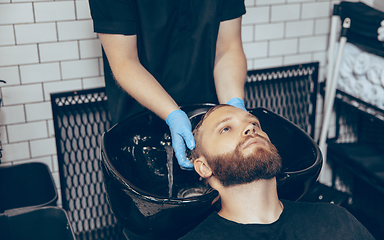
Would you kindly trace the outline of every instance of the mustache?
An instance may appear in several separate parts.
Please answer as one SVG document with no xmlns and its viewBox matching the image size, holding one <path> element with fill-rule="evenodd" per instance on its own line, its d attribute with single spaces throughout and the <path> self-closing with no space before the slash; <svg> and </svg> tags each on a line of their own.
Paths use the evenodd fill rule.
<svg viewBox="0 0 384 240">
<path fill-rule="evenodd" d="M 245 141 L 246 143 L 249 139 L 254 138 L 260 138 L 265 141 L 269 144 L 272 144 L 270 140 L 267 138 L 263 136 L 256 133 L 255 134 L 246 136 L 246 138 L 239 143 L 237 147 L 239 148 L 245 144 Z"/>
</svg>

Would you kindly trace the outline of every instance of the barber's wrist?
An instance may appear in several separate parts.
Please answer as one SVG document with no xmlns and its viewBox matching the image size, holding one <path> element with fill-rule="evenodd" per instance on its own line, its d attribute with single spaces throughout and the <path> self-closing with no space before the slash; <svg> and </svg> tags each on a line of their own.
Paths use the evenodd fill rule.
<svg viewBox="0 0 384 240">
<path fill-rule="evenodd" d="M 181 116 L 186 115 L 185 112 L 179 109 L 177 109 L 172 111 L 167 115 L 166 120 L 166 124 L 169 126 L 173 124 L 176 120 L 176 118 Z"/>
<path fill-rule="evenodd" d="M 240 99 L 241 98 L 233 97 L 235 98 L 231 98 L 227 103 L 228 105 L 232 105 L 233 106 L 241 109 L 245 111 L 247 111 L 245 107 L 245 105 L 244 100 Z"/>
</svg>

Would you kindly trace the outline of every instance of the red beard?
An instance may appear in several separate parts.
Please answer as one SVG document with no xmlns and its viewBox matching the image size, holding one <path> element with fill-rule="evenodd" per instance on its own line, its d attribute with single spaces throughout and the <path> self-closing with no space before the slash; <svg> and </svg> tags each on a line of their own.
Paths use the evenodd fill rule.
<svg viewBox="0 0 384 240">
<path fill-rule="evenodd" d="M 281 158 L 277 151 L 276 147 L 266 138 L 259 135 L 250 136 L 240 143 L 239 143 L 234 152 L 232 152 L 217 156 L 206 155 L 207 161 L 213 172 L 213 174 L 225 187 L 235 185 L 249 183 L 261 179 L 270 179 L 276 176 L 280 172 L 281 166 Z M 247 156 L 243 156 L 241 149 L 243 145 L 248 139 L 254 137 L 258 137 L 263 139 L 267 143 L 267 147 L 259 147 L 252 153 Z"/>
</svg>

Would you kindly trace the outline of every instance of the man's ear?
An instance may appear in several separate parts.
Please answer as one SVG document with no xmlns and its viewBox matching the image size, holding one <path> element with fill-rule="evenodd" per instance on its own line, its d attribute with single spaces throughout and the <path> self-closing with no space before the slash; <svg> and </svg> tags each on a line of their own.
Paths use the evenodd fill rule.
<svg viewBox="0 0 384 240">
<path fill-rule="evenodd" d="M 194 165 L 195 170 L 201 177 L 205 178 L 208 178 L 212 176 L 212 171 L 207 162 L 205 158 L 204 157 L 200 157 L 196 159 L 195 158 Z"/>
</svg>

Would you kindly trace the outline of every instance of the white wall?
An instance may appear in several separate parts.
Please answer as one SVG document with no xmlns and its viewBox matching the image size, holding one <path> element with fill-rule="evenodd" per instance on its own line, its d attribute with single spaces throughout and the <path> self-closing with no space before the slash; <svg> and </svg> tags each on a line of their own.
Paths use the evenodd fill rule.
<svg viewBox="0 0 384 240">
<path fill-rule="evenodd" d="M 53 173 L 54 178 L 58 186 L 59 181 L 57 160 L 50 100 L 50 93 L 99 87 L 104 86 L 100 43 L 93 32 L 87 0 L 74 1 L 72 0 L 56 1 L 0 0 L 0 79 L 4 79 L 8 83 L 1 86 L 2 105 L 0 115 L 0 130 L 3 147 L 2 164 L 14 164 L 32 161 L 43 162 L 47 164 Z"/>
<path fill-rule="evenodd" d="M 246 0 L 247 8 L 247 13 L 243 19 L 243 37 L 244 47 L 248 61 L 248 69 L 256 69 L 317 61 L 324 63 L 325 59 L 325 52 L 327 48 L 327 39 L 329 32 L 331 5 L 331 1 L 297 1 L 275 0 L 271 1 L 265 0 Z"/>
<path fill-rule="evenodd" d="M 58 169 L 51 108 L 50 103 L 50 93 L 92 88 L 104 86 L 100 43 L 93 31 L 87 0 L 63 0 L 59 1 L 39 0 L 34 1 L 20 0 L 0 0 L 0 78 L 8 82 L 0 86 L 0 90 L 3 101 L 0 116 L 0 131 L 3 150 L 2 164 L 14 164 L 32 161 L 44 162 L 49 166 L 58 185 Z M 248 12 L 243 18 L 243 40 L 249 69 L 257 69 L 301 63 L 320 61 L 320 81 L 324 78 L 326 62 L 326 52 L 329 32 L 330 18 L 334 1 L 330 0 L 245 0 Z M 374 0 L 367 0 L 371 5 Z"/>
</svg>

